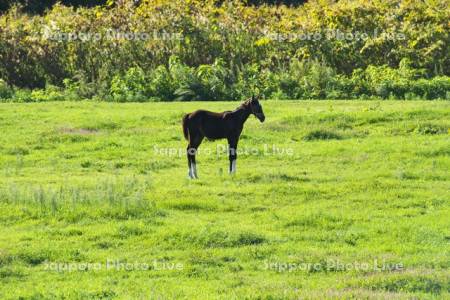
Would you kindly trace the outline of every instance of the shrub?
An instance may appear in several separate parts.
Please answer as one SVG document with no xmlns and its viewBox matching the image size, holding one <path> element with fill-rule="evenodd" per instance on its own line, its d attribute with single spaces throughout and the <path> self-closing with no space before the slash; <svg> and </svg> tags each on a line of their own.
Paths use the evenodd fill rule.
<svg viewBox="0 0 450 300">
<path fill-rule="evenodd" d="M 194 100 L 198 100 L 202 99 L 202 87 L 200 82 L 193 67 L 190 67 L 182 63 L 178 56 L 171 56 L 169 60 L 169 69 L 170 75 L 174 83 L 175 87 L 174 95 L 176 98 L 176 100 L 187 101 Z"/>
<path fill-rule="evenodd" d="M 436 99 L 440 98 L 445 100 L 449 91 L 450 93 L 450 77 L 444 76 L 438 76 L 431 79 L 420 79 L 411 83 L 411 87 L 410 90 L 414 93 L 421 96 L 426 99 Z"/>
<path fill-rule="evenodd" d="M 284 93 L 288 94 L 292 93 L 293 98 L 300 99 L 325 99 L 328 93 L 333 93 L 335 90 L 334 78 L 336 74 L 334 69 L 317 60 L 306 60 L 304 61 L 294 60 L 290 66 L 289 70 L 290 74 L 290 77 L 285 78 L 285 82 L 289 84 L 284 86 L 287 88 L 293 88 L 293 92 L 292 91 L 283 90 Z M 293 81 L 294 77 L 297 82 Z"/>
<path fill-rule="evenodd" d="M 165 66 L 161 65 L 151 72 L 150 76 L 150 82 L 148 86 L 150 93 L 151 97 L 163 101 L 172 101 L 175 97 L 174 95 L 176 88 L 175 82 L 173 81 L 171 76 L 168 70 Z"/>
<path fill-rule="evenodd" d="M 0 101 L 6 100 L 12 98 L 13 94 L 13 92 L 11 88 L 9 86 L 4 80 L 0 79 Z"/>
<path fill-rule="evenodd" d="M 147 90 L 146 83 L 146 77 L 142 69 L 138 67 L 129 68 L 123 77 L 119 75 L 114 76 L 112 80 L 111 85 L 110 91 L 114 101 L 121 102 L 142 102 L 146 100 L 149 94 Z"/>
<path fill-rule="evenodd" d="M 67 78 L 63 80 L 63 84 L 65 89 L 66 99 L 70 100 L 92 99 L 95 95 L 100 93 L 99 86 L 92 82 L 88 82 L 87 76 L 82 72 L 77 72 L 71 79 Z"/>
<path fill-rule="evenodd" d="M 14 101 L 21 103 L 32 102 L 34 101 L 30 90 L 26 89 L 19 89 L 15 91 L 14 96 Z"/>
<path fill-rule="evenodd" d="M 258 64 L 254 63 L 255 64 L 249 64 L 241 67 L 241 68 L 238 72 L 235 82 L 231 87 L 232 91 L 230 94 L 232 99 L 242 99 L 256 93 L 258 91 L 264 90 L 263 82 L 264 82 L 261 75 L 265 75 L 262 73 Z"/>
<path fill-rule="evenodd" d="M 62 89 L 55 86 L 49 85 L 44 89 L 34 90 L 31 93 L 31 101 L 34 102 L 59 101 L 61 101 L 66 100 L 65 95 Z"/>
<path fill-rule="evenodd" d="M 241 99 L 258 92 L 269 98 L 292 99 L 394 98 L 411 98 L 415 95 L 425 99 L 450 98 L 448 72 L 449 56 L 444 45 L 448 45 L 448 35 L 444 34 L 448 18 L 447 3 L 443 0 L 432 2 L 410 1 L 404 5 L 398 0 L 389 3 L 361 1 L 316 1 L 297 7 L 267 5 L 259 6 L 246 5 L 247 1 L 108 1 L 111 5 L 92 8 L 79 7 L 75 8 L 57 4 L 40 15 L 30 16 L 15 6 L 0 16 L 0 77 L 11 86 L 42 90 L 33 95 L 41 101 L 57 96 L 43 91 L 48 86 L 65 87 L 64 98 L 70 100 L 93 98 L 115 101 L 198 100 Z M 341 31 L 380 32 L 380 38 L 371 38 L 367 40 L 330 38 L 315 41 L 292 38 L 282 42 L 268 37 L 267 32 L 323 32 L 327 27 Z M 147 39 L 107 38 L 107 32 L 112 28 L 137 32 L 165 32 L 173 35 Z M 406 39 L 381 38 L 388 28 L 402 28 Z M 66 38 L 71 31 L 93 38 Z M 433 30 L 422 31 L 425 20 Z M 18 95 L 26 101 L 26 91 Z M 399 18 L 379 17 L 393 14 Z"/>
<path fill-rule="evenodd" d="M 230 81 L 230 73 L 229 69 L 225 65 L 223 59 L 216 59 L 214 63 L 210 65 L 200 65 L 196 71 L 196 75 L 200 84 L 201 84 L 200 99 L 217 100 L 221 100 L 225 99 L 230 96 L 229 93 L 228 85 Z"/>
</svg>

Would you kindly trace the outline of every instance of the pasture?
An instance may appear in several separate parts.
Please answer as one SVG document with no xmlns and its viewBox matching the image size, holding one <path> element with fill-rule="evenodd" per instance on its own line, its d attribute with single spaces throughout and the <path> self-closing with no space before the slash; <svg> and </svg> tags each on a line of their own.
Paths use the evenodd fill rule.
<svg viewBox="0 0 450 300">
<path fill-rule="evenodd" d="M 237 174 L 229 177 L 225 141 L 203 142 L 197 156 L 199 180 L 187 179 L 186 143 L 181 128 L 182 114 L 201 108 L 217 111 L 234 109 L 240 102 L 199 102 L 114 104 L 91 102 L 0 104 L 0 299 L 126 299 L 228 299 L 419 298 L 442 299 L 450 296 L 450 244 L 450 103 L 440 101 L 261 101 L 267 120 L 262 124 L 251 115 L 246 124 L 238 147 Z"/>
</svg>

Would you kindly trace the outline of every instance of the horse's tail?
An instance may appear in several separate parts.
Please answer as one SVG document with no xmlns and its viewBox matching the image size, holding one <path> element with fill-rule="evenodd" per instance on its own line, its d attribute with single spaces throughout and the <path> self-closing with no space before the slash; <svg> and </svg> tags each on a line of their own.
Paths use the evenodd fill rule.
<svg viewBox="0 0 450 300">
<path fill-rule="evenodd" d="M 184 115 L 182 121 L 183 133 L 186 140 L 189 140 L 189 136 L 188 125 L 188 120 L 189 114 L 185 114 L 187 115 Z"/>
</svg>

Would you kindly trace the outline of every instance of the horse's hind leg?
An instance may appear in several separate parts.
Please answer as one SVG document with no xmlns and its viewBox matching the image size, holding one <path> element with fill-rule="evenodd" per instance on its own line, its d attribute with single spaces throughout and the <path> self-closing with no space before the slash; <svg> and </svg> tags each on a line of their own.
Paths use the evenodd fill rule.
<svg viewBox="0 0 450 300">
<path fill-rule="evenodd" d="M 197 174 L 196 161 L 195 157 L 197 152 L 197 150 L 203 139 L 203 138 L 204 137 L 199 134 L 191 136 L 187 150 L 188 161 L 189 169 L 189 176 L 191 179 L 198 178 Z"/>
<path fill-rule="evenodd" d="M 194 176 L 192 172 L 191 162 L 190 145 L 188 145 L 186 150 L 188 163 L 188 177 L 192 179 L 193 177 L 194 179 Z"/>
</svg>

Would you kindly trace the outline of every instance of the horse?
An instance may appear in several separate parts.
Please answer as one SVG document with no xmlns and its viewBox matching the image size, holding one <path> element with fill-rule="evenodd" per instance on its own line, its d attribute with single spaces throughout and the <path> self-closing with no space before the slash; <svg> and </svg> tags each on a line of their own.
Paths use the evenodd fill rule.
<svg viewBox="0 0 450 300">
<path fill-rule="evenodd" d="M 265 117 L 262 107 L 259 101 L 259 97 L 252 96 L 233 111 L 225 111 L 220 113 L 203 110 L 198 110 L 184 115 L 182 119 L 182 125 L 184 137 L 188 142 L 187 150 L 188 168 L 188 175 L 190 179 L 198 178 L 197 173 L 195 156 L 198 148 L 205 137 L 209 140 L 227 139 L 228 143 L 229 161 L 229 174 L 235 174 L 236 170 L 237 148 L 238 143 L 244 124 L 252 113 L 263 124 Z"/>
</svg>

